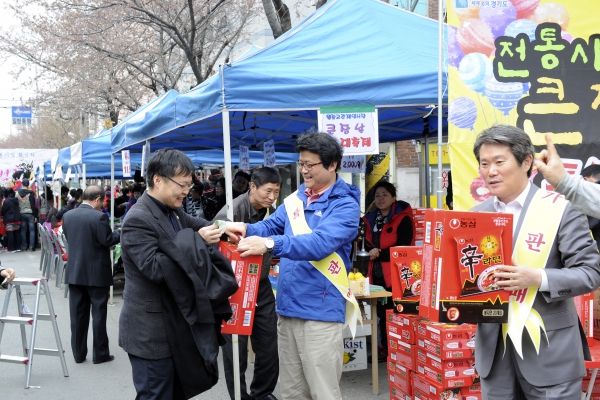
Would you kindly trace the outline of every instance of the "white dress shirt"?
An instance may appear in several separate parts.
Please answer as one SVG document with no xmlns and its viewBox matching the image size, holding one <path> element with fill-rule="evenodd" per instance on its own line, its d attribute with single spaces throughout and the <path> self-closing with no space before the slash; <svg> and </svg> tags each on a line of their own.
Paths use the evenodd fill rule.
<svg viewBox="0 0 600 400">
<path fill-rule="evenodd" d="M 514 200 L 506 204 L 501 201 L 496 197 L 494 197 L 493 204 L 497 212 L 508 213 L 514 215 L 513 226 L 513 236 L 519 234 L 515 230 L 519 220 L 526 199 L 529 192 L 531 188 L 531 182 L 528 182 L 527 186 L 521 194 Z M 539 291 L 549 291 L 547 275 L 544 269 L 540 269 L 542 281 Z"/>
</svg>

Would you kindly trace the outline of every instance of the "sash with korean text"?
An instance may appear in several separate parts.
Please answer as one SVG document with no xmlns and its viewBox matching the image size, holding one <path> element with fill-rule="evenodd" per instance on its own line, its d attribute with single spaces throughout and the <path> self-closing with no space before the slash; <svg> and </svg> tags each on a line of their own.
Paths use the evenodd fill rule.
<svg viewBox="0 0 600 400">
<path fill-rule="evenodd" d="M 359 306 L 353 294 L 349 288 L 349 283 L 344 260 L 335 252 L 319 261 L 310 261 L 310 263 L 328 279 L 337 289 L 349 304 L 346 304 L 345 326 L 349 326 L 354 339 L 356 329 L 356 324 L 359 320 L 362 326 L 362 320 Z M 303 202 L 298 198 L 297 191 L 287 197 L 284 201 L 286 208 L 286 212 L 294 235 L 308 234 L 313 233 L 305 219 Z"/>
<path fill-rule="evenodd" d="M 561 194 L 540 189 L 534 196 L 527 210 L 513 250 L 513 259 L 516 264 L 523 265 L 536 269 L 545 269 L 549 254 L 553 245 L 567 202 Z M 522 340 L 524 328 L 528 332 L 538 355 L 543 331 L 549 346 L 548 339 L 543 321 L 539 313 L 532 307 L 539 287 L 532 286 L 526 289 L 515 291 L 511 294 L 509 302 L 508 323 L 502 324 L 502 329 L 504 345 L 506 352 L 506 336 L 510 337 L 515 349 L 521 358 L 523 358 L 522 345 Z"/>
</svg>

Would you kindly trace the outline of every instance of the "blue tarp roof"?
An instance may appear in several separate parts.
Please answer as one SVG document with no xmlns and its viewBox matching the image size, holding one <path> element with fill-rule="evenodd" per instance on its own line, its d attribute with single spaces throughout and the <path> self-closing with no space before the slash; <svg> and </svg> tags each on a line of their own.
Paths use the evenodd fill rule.
<svg viewBox="0 0 600 400">
<path fill-rule="evenodd" d="M 437 22 L 376 0 L 329 0 L 325 5 L 280 38 L 264 48 L 220 69 L 218 73 L 189 92 L 162 103 L 161 108 L 137 125 L 126 128 L 127 135 L 113 133 L 112 152 L 127 148 L 140 152 L 144 140 L 152 139 L 151 148 L 174 147 L 182 149 L 223 148 L 221 110 L 232 111 L 230 122 L 232 148 L 242 145 L 261 145 L 266 140 L 275 139 L 277 151 L 292 151 L 297 134 L 316 128 L 316 110 L 323 106 L 356 105 L 375 105 L 379 111 L 381 143 L 422 137 L 423 117 L 432 110 L 427 106 L 437 103 L 438 35 Z M 431 134 L 437 131 L 437 110 L 429 118 Z"/>
</svg>

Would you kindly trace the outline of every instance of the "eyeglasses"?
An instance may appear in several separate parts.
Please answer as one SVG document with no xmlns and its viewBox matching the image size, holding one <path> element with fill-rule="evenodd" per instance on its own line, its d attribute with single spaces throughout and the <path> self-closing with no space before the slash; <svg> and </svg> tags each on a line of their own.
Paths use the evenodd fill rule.
<svg viewBox="0 0 600 400">
<path fill-rule="evenodd" d="M 304 169 L 304 168 L 308 171 L 312 170 L 313 167 L 317 165 L 322 164 L 322 162 L 316 163 L 306 163 L 301 161 L 297 161 L 296 163 L 300 170 Z"/>
<path fill-rule="evenodd" d="M 175 181 L 169 177 L 166 178 L 168 179 L 179 186 L 182 190 L 187 191 L 191 190 L 194 185 L 193 183 L 188 185 L 184 184 L 181 184 Z"/>
</svg>

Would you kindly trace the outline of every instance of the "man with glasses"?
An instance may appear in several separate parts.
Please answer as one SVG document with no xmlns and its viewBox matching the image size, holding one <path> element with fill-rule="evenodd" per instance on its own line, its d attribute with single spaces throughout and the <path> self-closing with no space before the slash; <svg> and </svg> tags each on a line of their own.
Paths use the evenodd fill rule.
<svg viewBox="0 0 600 400">
<path fill-rule="evenodd" d="M 100 211 L 103 202 L 104 192 L 100 186 L 94 185 L 87 187 L 82 196 L 82 204 L 78 207 L 63 215 L 63 230 L 69 246 L 69 259 L 65 275 L 65 283 L 69 285 L 69 299 L 71 330 L 71 346 L 76 364 L 85 361 L 87 354 L 87 337 L 90 315 L 90 307 L 93 320 L 93 363 L 97 364 L 111 361 L 115 358 L 109 353 L 109 342 L 106 329 L 107 311 L 107 305 L 109 297 L 109 289 L 113 282 L 112 270 L 110 258 L 110 247 L 120 242 L 120 231 L 112 231 L 109 224 L 108 217 Z"/>
<path fill-rule="evenodd" d="M 165 282 L 167 272 L 161 268 L 161 261 L 166 256 L 159 244 L 173 242 L 185 228 L 190 228 L 199 233 L 206 243 L 217 243 L 221 235 L 220 229 L 205 220 L 191 217 L 182 211 L 181 205 L 193 185 L 192 176 L 194 166 L 189 158 L 180 151 L 168 148 L 159 150 L 149 160 L 146 177 L 148 189 L 138 200 L 135 206 L 128 212 L 122 228 L 122 256 L 125 273 L 124 301 L 119 323 L 119 345 L 128 353 L 132 368 L 133 381 L 137 392 L 137 399 L 175 399 L 186 398 L 184 381 L 193 375 L 192 370 L 185 376 L 176 372 L 174 356 L 168 339 L 165 321 L 163 294 L 170 289 Z M 184 259 L 189 254 L 182 251 Z M 195 311 L 194 304 L 187 305 Z"/>
<path fill-rule="evenodd" d="M 252 224 L 228 222 L 225 229 L 230 237 L 245 236 L 237 246 L 243 256 L 269 253 L 281 259 L 277 293 L 278 341 L 281 392 L 284 399 L 309 398 L 342 399 L 339 384 L 343 363 L 343 327 L 345 322 L 356 323 L 358 305 L 348 288 L 347 274 L 351 266 L 350 255 L 353 241 L 357 234 L 360 215 L 360 190 L 344 182 L 336 173 L 341 163 L 343 151 L 337 139 L 325 133 L 311 133 L 301 136 L 295 144 L 299 154 L 298 166 L 305 181 L 297 191 L 288 197 L 272 216 L 263 221 Z"/>
<path fill-rule="evenodd" d="M 255 355 L 254 372 L 249 395 L 246 386 L 245 374 L 248 359 L 247 350 L 248 336 L 239 336 L 241 400 L 255 399 L 264 400 L 274 400 L 273 391 L 277 383 L 279 373 L 277 343 L 277 317 L 275 311 L 275 299 L 269 279 L 269 272 L 272 258 L 270 253 L 266 253 L 263 257 L 262 269 L 261 273 L 252 332 L 250 338 Z M 275 168 L 264 167 L 255 170 L 250 179 L 250 191 L 242 194 L 233 201 L 233 220 L 237 222 L 255 223 L 266 219 L 276 211 L 273 205 L 279 196 L 282 180 L 280 174 Z M 222 347 L 223 351 L 224 369 L 228 389 L 231 399 L 234 400 L 234 381 L 232 340 L 230 335 L 225 335 L 226 344 Z M 225 205 L 215 217 L 216 221 L 227 219 L 227 208 Z"/>
</svg>

